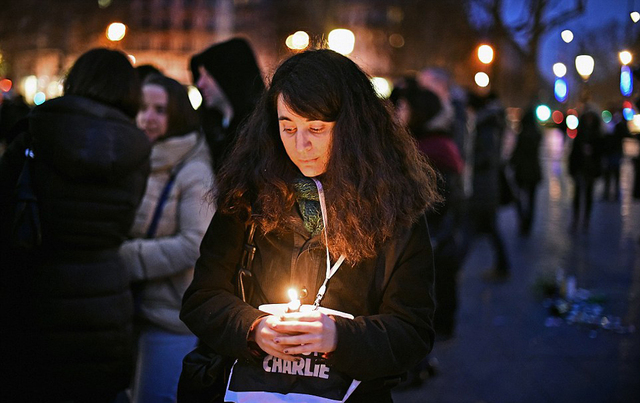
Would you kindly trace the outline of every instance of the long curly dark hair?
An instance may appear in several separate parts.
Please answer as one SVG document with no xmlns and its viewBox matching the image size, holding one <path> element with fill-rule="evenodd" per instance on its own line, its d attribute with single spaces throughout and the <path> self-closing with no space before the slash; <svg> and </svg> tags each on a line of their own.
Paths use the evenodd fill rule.
<svg viewBox="0 0 640 403">
<path fill-rule="evenodd" d="M 291 211 L 295 203 L 295 195 L 292 184 L 301 173 L 288 157 L 280 137 L 276 102 L 280 95 L 292 111 L 311 120 L 335 122 L 330 156 L 325 173 L 320 178 L 325 190 L 329 221 L 328 246 L 333 256 L 344 254 L 347 260 L 353 263 L 376 255 L 380 246 L 394 235 L 398 229 L 411 225 L 429 207 L 440 200 L 436 185 L 436 173 L 417 149 L 413 139 L 393 118 L 390 104 L 379 98 L 366 74 L 350 59 L 326 48 L 299 53 L 283 62 L 273 76 L 270 86 L 243 127 L 234 146 L 219 172 L 216 196 L 221 211 L 249 218 L 253 208 L 260 211 L 256 219 L 265 233 L 287 227 L 292 220 Z"/>
</svg>

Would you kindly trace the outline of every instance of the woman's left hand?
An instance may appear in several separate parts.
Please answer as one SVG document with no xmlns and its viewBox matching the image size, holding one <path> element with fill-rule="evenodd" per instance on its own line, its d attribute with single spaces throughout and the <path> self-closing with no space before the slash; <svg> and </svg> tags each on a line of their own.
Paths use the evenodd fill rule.
<svg viewBox="0 0 640 403">
<path fill-rule="evenodd" d="M 334 351 L 337 345 L 337 332 L 335 320 L 331 317 L 318 311 L 300 313 L 289 313 L 282 316 L 280 321 L 270 323 L 267 325 L 277 332 L 291 334 L 286 336 L 280 336 L 274 340 L 282 349 L 285 354 L 293 355 L 317 352 L 326 353 Z"/>
</svg>

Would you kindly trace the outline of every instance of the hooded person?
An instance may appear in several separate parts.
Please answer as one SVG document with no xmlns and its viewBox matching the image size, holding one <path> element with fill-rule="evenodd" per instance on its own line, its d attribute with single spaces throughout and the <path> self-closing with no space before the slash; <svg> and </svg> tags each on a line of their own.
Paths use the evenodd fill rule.
<svg viewBox="0 0 640 403">
<path fill-rule="evenodd" d="M 234 38 L 227 41 L 215 44 L 191 58 L 190 65 L 193 76 L 193 81 L 203 95 L 203 103 L 199 109 L 202 124 L 211 153 L 214 170 L 218 170 L 224 157 L 234 140 L 239 126 L 250 113 L 265 87 L 255 56 L 248 42 L 241 38 Z"/>
</svg>

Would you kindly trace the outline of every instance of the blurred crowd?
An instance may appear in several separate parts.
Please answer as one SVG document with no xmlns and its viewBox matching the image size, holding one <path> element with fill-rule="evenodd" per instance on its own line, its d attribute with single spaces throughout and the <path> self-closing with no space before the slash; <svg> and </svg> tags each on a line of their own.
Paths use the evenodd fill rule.
<svg viewBox="0 0 640 403">
<path fill-rule="evenodd" d="M 184 84 L 162 74 L 162 66 L 132 66 L 126 56 L 117 50 L 94 49 L 80 56 L 64 82 L 64 95 L 31 109 L 17 93 L 7 93 L 0 106 L 0 210 L 0 250 L 2 318 L 2 379 L 14 386 L 3 401 L 40 401 L 145 402 L 174 401 L 183 358 L 199 341 L 179 318 L 182 297 L 191 280 L 202 239 L 215 211 L 215 178 L 241 127 L 266 86 L 249 43 L 239 38 L 215 44 L 189 60 L 194 84 L 200 90 L 204 101 L 197 111 L 192 108 Z M 508 123 L 505 108 L 496 92 L 461 88 L 446 68 L 429 67 L 396 80 L 388 102 L 399 122 L 410 131 L 419 149 L 438 172 L 438 188 L 444 200 L 427 214 L 435 265 L 435 330 L 440 341 L 455 337 L 459 271 L 476 240 L 486 236 L 494 257 L 483 278 L 489 282 L 509 281 L 510 262 L 497 221 L 499 208 L 512 204 L 518 212 L 520 234 L 525 238 L 534 228 L 537 189 L 543 178 L 540 157 L 544 131 L 536 117 L 534 101 L 520 113 L 514 126 Z M 585 103 L 581 109 L 576 138 L 568 141 L 568 171 L 574 183 L 573 214 L 567 228 L 571 231 L 588 231 L 596 179 L 604 180 L 603 200 L 619 201 L 623 138 L 631 136 L 620 107 L 614 110 L 612 122 L 604 124 L 595 106 Z M 431 368 L 428 357 L 409 375 L 409 382 L 419 382 Z M 506 137 L 512 135 L 516 144 L 505 149 Z M 633 194 L 640 199 L 640 185 Z"/>
</svg>

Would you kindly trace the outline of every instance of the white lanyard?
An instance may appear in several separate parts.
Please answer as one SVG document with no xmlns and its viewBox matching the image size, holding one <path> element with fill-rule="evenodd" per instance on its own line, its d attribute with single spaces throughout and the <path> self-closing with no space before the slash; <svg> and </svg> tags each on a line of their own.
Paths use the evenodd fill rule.
<svg viewBox="0 0 640 403">
<path fill-rule="evenodd" d="M 345 259 L 344 255 L 340 256 L 332 267 L 330 261 L 330 256 L 328 248 L 328 238 L 327 231 L 328 233 L 326 205 L 323 188 L 321 182 L 314 178 L 312 178 L 316 185 L 318 190 L 322 216 L 324 227 L 324 233 L 326 248 L 326 274 L 325 279 L 318 291 L 314 304 L 314 309 L 318 308 L 323 297 L 326 292 L 327 284 L 330 279 L 337 271 Z"/>
</svg>

